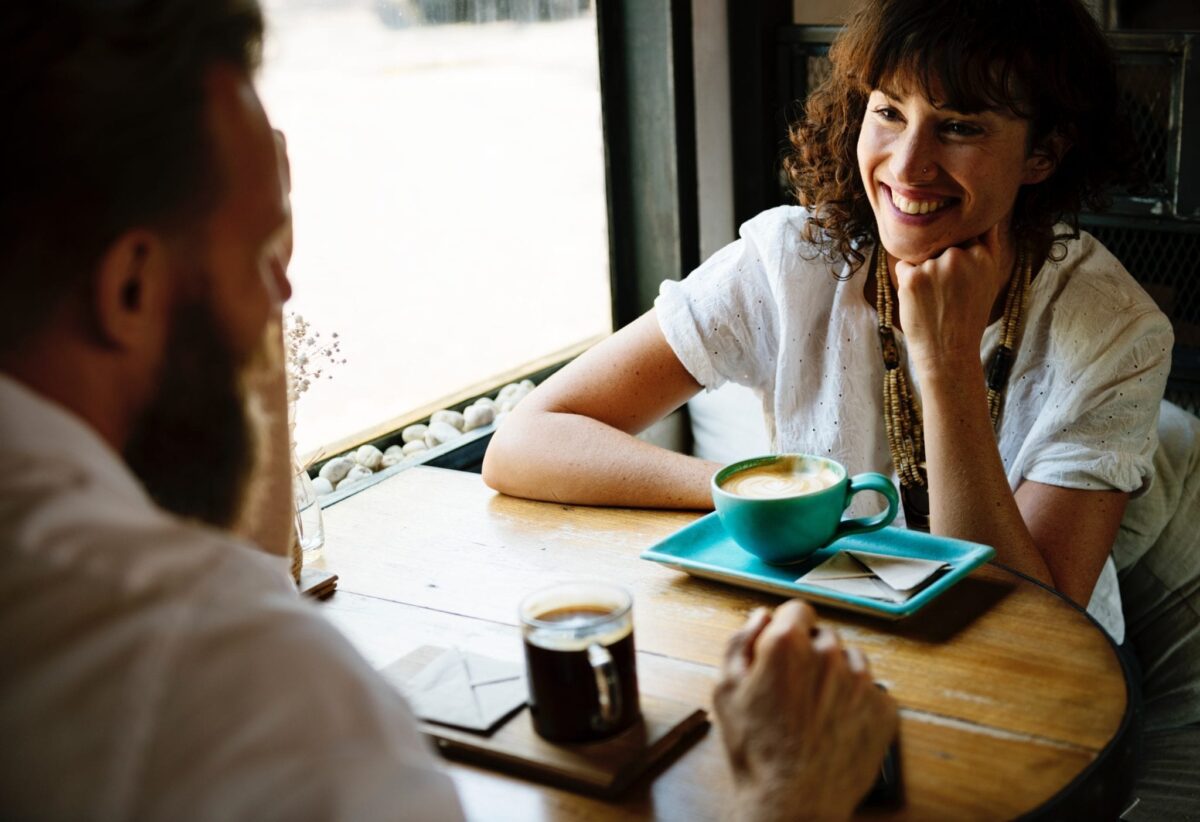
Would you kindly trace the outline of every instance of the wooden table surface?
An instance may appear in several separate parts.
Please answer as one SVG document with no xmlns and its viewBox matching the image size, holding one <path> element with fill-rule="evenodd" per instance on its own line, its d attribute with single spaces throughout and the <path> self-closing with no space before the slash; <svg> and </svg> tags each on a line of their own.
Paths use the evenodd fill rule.
<svg viewBox="0 0 1200 822">
<path fill-rule="evenodd" d="M 756 605 L 776 606 L 779 597 L 694 578 L 639 558 L 639 552 L 696 518 L 691 513 L 592 508 L 526 501 L 497 495 L 472 474 L 420 466 L 402 473 L 324 510 L 327 541 L 321 564 L 340 575 L 339 591 L 321 607 L 377 669 L 425 644 L 448 645 L 512 660 L 522 659 L 516 605 L 526 592 L 555 582 L 584 579 L 614 581 L 633 592 L 640 689 L 708 708 L 725 641 Z M 871 658 L 873 672 L 901 704 L 901 757 L 907 804 L 887 818 L 918 819 L 1011 818 L 1044 805 L 1103 757 L 1126 720 L 1126 687 L 1122 667 L 1108 638 L 1084 614 L 1042 587 L 993 566 L 984 566 L 918 615 L 895 623 L 822 607 L 818 613 Z M 731 784 L 716 727 L 651 782 L 635 786 L 620 803 L 610 803 L 459 764 L 448 765 L 471 819 L 714 819 L 722 816 Z"/>
</svg>

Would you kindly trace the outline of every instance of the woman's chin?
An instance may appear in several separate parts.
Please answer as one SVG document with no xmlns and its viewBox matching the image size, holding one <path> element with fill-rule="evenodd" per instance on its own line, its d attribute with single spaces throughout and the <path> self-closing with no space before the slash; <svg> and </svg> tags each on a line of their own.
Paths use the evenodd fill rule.
<svg viewBox="0 0 1200 822">
<path fill-rule="evenodd" d="M 949 245 L 939 244 L 890 243 L 885 242 L 884 247 L 892 258 L 903 261 L 911 265 L 918 265 L 941 254 Z"/>
</svg>

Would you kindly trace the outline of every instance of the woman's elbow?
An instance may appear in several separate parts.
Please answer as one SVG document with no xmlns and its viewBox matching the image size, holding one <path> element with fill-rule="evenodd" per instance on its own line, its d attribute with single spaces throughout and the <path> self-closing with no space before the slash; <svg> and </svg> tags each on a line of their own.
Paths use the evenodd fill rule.
<svg viewBox="0 0 1200 822">
<path fill-rule="evenodd" d="M 517 496 L 523 496 L 527 493 L 522 478 L 522 470 L 528 468 L 528 460 L 522 458 L 522 452 L 527 451 L 522 444 L 525 439 L 524 430 L 526 426 L 525 414 L 514 412 L 505 419 L 503 426 L 496 429 L 485 453 L 482 466 L 482 479 L 487 486 L 501 493 Z"/>
</svg>

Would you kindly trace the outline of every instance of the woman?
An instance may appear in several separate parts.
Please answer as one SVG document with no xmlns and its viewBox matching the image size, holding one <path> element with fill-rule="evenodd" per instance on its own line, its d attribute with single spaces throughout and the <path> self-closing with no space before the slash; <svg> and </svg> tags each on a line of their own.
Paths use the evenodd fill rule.
<svg viewBox="0 0 1200 822">
<path fill-rule="evenodd" d="M 631 436 L 696 394 L 733 380 L 759 393 L 775 450 L 826 454 L 858 471 L 898 472 L 910 526 L 927 517 L 932 532 L 994 545 L 1000 562 L 1048 584 L 1090 609 L 1119 642 L 1124 630 L 1110 549 L 1129 497 L 1150 483 L 1156 416 L 1173 345 L 1169 323 L 1110 253 L 1076 227 L 1081 206 L 1097 206 L 1117 170 L 1130 167 L 1114 109 L 1117 96 L 1111 57 L 1096 25 L 1077 0 L 874 0 L 856 15 L 831 50 L 832 77 L 810 98 L 786 165 L 802 206 L 773 209 L 744 224 L 740 237 L 680 283 L 664 282 L 655 309 L 572 363 L 530 396 L 495 437 L 484 465 L 485 481 L 504 493 L 584 503 L 709 508 L 709 479 L 718 466 L 655 448 Z"/>
</svg>

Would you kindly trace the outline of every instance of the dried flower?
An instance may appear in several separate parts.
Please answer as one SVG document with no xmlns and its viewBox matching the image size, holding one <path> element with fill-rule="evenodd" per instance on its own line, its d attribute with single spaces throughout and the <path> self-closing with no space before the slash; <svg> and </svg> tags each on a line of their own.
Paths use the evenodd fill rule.
<svg viewBox="0 0 1200 822">
<path fill-rule="evenodd" d="M 288 402 L 292 407 L 316 380 L 333 378 L 328 372 L 331 366 L 346 363 L 346 359 L 341 356 L 341 343 L 337 332 L 331 334 L 329 341 L 323 340 L 320 332 L 313 329 L 310 323 L 300 314 L 289 312 L 284 319 L 284 342 L 287 359 Z"/>
</svg>

